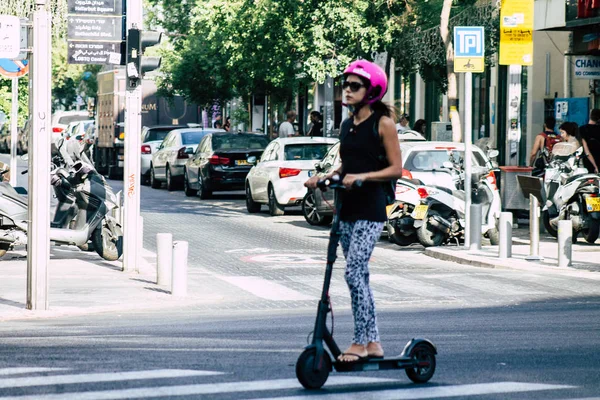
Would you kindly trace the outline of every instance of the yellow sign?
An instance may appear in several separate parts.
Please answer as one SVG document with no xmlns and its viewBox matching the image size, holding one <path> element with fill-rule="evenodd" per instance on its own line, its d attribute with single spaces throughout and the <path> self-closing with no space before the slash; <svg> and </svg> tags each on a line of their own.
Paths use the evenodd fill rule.
<svg viewBox="0 0 600 400">
<path fill-rule="evenodd" d="M 454 62 L 454 72 L 476 72 L 474 73 L 484 72 L 484 68 L 485 64 L 483 58 L 458 57 L 455 57 Z"/>
<path fill-rule="evenodd" d="M 504 65 L 533 65 L 533 58 L 534 0 L 503 0 L 501 5 L 500 26 L 500 39 L 499 64 Z"/>
</svg>

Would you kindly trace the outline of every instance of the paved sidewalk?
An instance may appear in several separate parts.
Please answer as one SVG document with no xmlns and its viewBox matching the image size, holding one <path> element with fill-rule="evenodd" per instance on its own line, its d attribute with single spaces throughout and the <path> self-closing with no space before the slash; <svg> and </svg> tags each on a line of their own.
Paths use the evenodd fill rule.
<svg viewBox="0 0 600 400">
<path fill-rule="evenodd" d="M 489 268 L 495 268 L 518 269 L 535 271 L 546 270 L 575 276 L 587 271 L 600 272 L 600 240 L 593 244 L 588 244 L 581 237 L 572 248 L 572 265 L 568 267 L 558 267 L 558 245 L 556 239 L 545 233 L 540 234 L 540 246 L 539 253 L 544 259 L 540 261 L 529 261 L 525 259 L 530 253 L 529 227 L 525 224 L 520 224 L 519 228 L 513 230 L 512 258 L 498 259 L 498 246 L 483 246 L 480 251 L 470 251 L 461 246 L 452 245 L 427 248 L 423 254 L 437 259 L 456 262 L 461 264 Z M 600 273 L 597 278 L 600 280 Z"/>
<path fill-rule="evenodd" d="M 94 252 L 83 252 L 75 247 L 53 246 L 51 250 L 51 260 L 49 266 L 49 310 L 35 311 L 26 309 L 26 291 L 27 269 L 26 254 L 24 250 L 8 252 L 0 261 L 0 321 L 15 319 L 40 318 L 88 314 L 100 312 L 138 310 L 177 307 L 200 303 L 206 304 L 220 300 L 213 292 L 188 289 L 188 295 L 184 299 L 173 297 L 170 293 L 170 287 L 156 285 L 155 254 L 145 249 L 142 253 L 142 260 L 138 266 L 139 272 L 123 272 L 121 261 L 109 262 L 102 259 Z"/>
</svg>

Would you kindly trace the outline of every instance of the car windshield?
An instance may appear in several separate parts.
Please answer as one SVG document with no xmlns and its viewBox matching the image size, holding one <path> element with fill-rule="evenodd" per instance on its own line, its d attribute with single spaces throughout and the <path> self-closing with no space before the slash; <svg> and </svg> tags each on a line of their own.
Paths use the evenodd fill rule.
<svg viewBox="0 0 600 400">
<path fill-rule="evenodd" d="M 265 136 L 253 134 L 231 134 L 229 135 L 214 135 L 212 139 L 213 147 L 214 150 L 241 149 L 253 149 L 260 150 L 265 149 L 269 142 L 267 137 Z"/>
<path fill-rule="evenodd" d="M 289 144 L 285 146 L 284 151 L 284 160 L 322 160 L 332 144 L 328 143 L 313 143 L 309 144 Z"/>
<path fill-rule="evenodd" d="M 68 125 L 73 122 L 84 121 L 89 119 L 89 115 L 64 115 L 66 116 L 61 116 L 58 121 L 58 124 L 64 125 Z"/>
<path fill-rule="evenodd" d="M 185 145 L 198 145 L 201 140 L 208 132 L 204 131 L 189 131 L 185 132 L 181 132 L 182 144 Z"/>
<path fill-rule="evenodd" d="M 412 171 L 418 171 L 420 170 L 425 171 L 443 169 L 443 163 L 449 161 L 450 161 L 451 154 L 457 162 L 464 157 L 464 151 L 441 149 L 432 149 L 430 150 L 423 150 L 414 152 L 412 157 L 406 160 L 404 167 L 405 168 Z M 485 167 L 486 163 L 482 156 L 477 152 L 473 150 L 473 165 L 476 166 Z"/>
<path fill-rule="evenodd" d="M 158 141 L 163 141 L 164 139 L 167 135 L 172 129 L 173 128 L 153 128 L 149 129 L 143 142 Z"/>
</svg>

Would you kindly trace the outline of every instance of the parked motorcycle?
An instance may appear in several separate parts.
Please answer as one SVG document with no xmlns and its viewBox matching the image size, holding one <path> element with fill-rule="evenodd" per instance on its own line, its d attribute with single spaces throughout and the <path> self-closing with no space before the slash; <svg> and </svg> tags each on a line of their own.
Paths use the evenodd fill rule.
<svg viewBox="0 0 600 400">
<path fill-rule="evenodd" d="M 116 261 L 122 255 L 122 238 L 123 234 L 121 226 L 111 214 L 119 211 L 120 205 L 115 194 L 102 176 L 95 171 L 92 167 L 78 160 L 68 172 L 66 168 L 54 168 L 51 174 L 51 183 L 55 187 L 59 203 L 57 207 L 57 215 L 50 229 L 50 240 L 58 244 L 84 246 L 91 240 L 94 248 L 101 257 L 109 261 Z M 27 228 L 28 209 L 27 199 L 16 192 L 14 188 L 6 183 L 0 183 L 0 256 L 4 255 L 8 249 L 16 245 L 27 245 Z"/>
<path fill-rule="evenodd" d="M 545 228 L 552 236 L 557 237 L 558 224 L 559 220 L 571 220 L 573 225 L 573 242 L 576 242 L 578 234 L 582 233 L 587 243 L 593 243 L 597 240 L 600 233 L 600 199 L 599 194 L 600 178 L 598 174 L 588 173 L 587 169 L 582 165 L 583 148 L 570 143 L 559 143 L 553 146 L 553 158 L 545 172 L 544 187 L 544 197 L 546 201 L 542 210 L 542 217 Z"/>
<path fill-rule="evenodd" d="M 414 224 L 419 242 L 425 247 L 438 246 L 451 240 L 459 241 L 464 240 L 466 199 L 464 189 L 464 172 L 461 159 L 457 164 L 451 154 L 450 161 L 444 163 L 444 167 L 452 173 L 457 189 L 453 189 L 437 186 L 421 186 L 416 189 L 421 201 L 414 209 L 411 215 L 414 219 Z M 472 175 L 472 204 L 482 204 L 482 234 L 489 239 L 492 245 L 497 245 L 499 241 L 498 220 L 501 211 L 500 196 L 496 186 L 495 176 L 487 167 L 474 167 Z"/>
<path fill-rule="evenodd" d="M 417 241 L 417 234 L 414 225 L 414 219 L 412 216 L 414 209 L 420 202 L 420 198 L 417 191 L 421 183 L 420 181 L 412 179 L 412 176 L 407 176 L 397 181 L 396 192 L 396 199 L 395 203 L 387 207 L 388 220 L 386 223 L 388 237 L 391 242 L 400 246 L 407 246 Z"/>
</svg>

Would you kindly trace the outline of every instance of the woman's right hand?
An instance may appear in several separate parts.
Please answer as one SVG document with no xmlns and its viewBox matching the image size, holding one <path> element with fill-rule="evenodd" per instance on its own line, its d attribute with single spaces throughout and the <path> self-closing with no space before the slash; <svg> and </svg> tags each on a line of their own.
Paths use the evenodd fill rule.
<svg viewBox="0 0 600 400">
<path fill-rule="evenodd" d="M 320 179 L 319 176 L 315 175 L 308 179 L 303 185 L 309 189 L 313 189 L 313 190 L 317 188 L 317 183 L 318 183 Z"/>
</svg>

